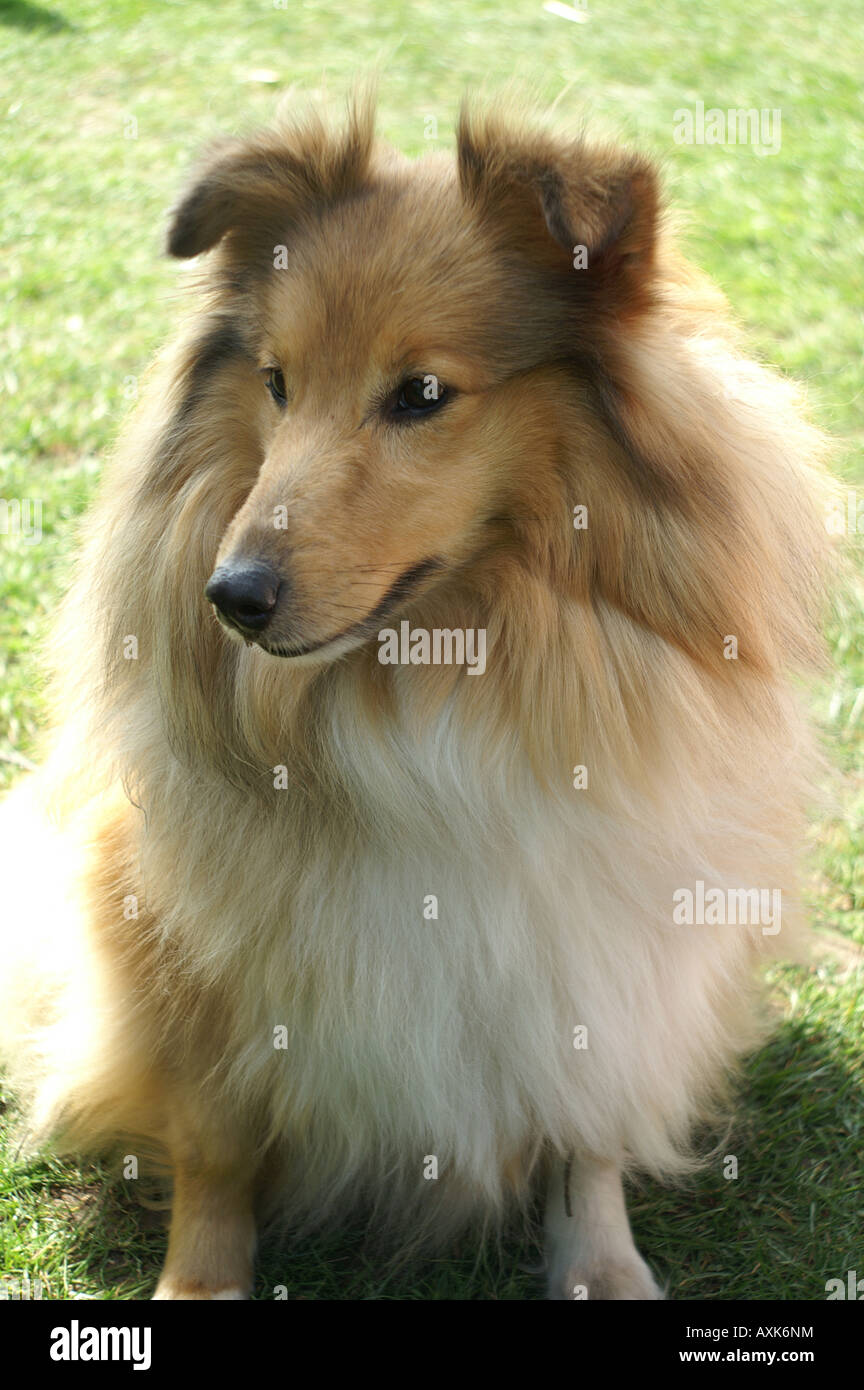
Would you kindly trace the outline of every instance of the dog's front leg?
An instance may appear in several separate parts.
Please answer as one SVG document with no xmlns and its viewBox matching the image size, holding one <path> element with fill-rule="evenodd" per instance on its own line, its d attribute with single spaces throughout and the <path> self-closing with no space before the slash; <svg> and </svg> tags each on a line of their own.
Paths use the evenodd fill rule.
<svg viewBox="0 0 864 1390">
<path fill-rule="evenodd" d="M 655 1300 L 663 1297 L 647 1265 L 635 1247 L 628 1220 L 619 1163 L 574 1155 L 568 1162 L 555 1155 L 549 1159 L 544 1226 L 548 1298 L 555 1300 L 575 1299 L 614 1300 Z"/>
<path fill-rule="evenodd" d="M 173 1206 L 167 1259 L 154 1296 L 158 1300 L 236 1300 L 248 1298 L 251 1289 L 256 1236 L 253 1202 L 252 1166 L 217 1170 L 198 1163 L 175 1162 Z"/>
</svg>

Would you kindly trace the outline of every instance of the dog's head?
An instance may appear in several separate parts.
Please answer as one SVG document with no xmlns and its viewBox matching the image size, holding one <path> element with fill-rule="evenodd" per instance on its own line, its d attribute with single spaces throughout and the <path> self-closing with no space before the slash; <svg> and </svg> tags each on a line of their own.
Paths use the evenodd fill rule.
<svg viewBox="0 0 864 1390">
<path fill-rule="evenodd" d="M 172 254 L 191 258 L 218 245 L 215 266 L 224 299 L 199 343 L 193 371 L 196 397 L 223 411 L 240 376 L 249 428 L 258 445 L 223 484 L 238 503 L 221 537 L 205 593 L 229 631 L 281 657 L 328 659 L 362 643 L 402 607 L 495 548 L 507 526 L 541 522 L 546 547 L 559 545 L 571 564 L 573 507 L 589 497 L 561 492 L 561 440 L 572 441 L 606 324 L 623 325 L 646 310 L 652 291 L 657 195 L 655 173 L 642 157 L 526 131 L 506 115 L 462 109 L 455 158 L 433 153 L 413 163 L 374 143 L 372 103 L 358 101 L 342 134 L 334 135 L 316 120 L 215 151 L 175 210 L 168 243 Z"/>
<path fill-rule="evenodd" d="M 362 645 L 401 613 L 436 610 L 449 626 L 485 625 L 491 612 L 509 615 L 517 666 L 543 647 L 540 630 L 567 646 L 562 602 L 588 615 L 617 612 L 723 678 L 746 669 L 763 674 L 816 650 L 809 610 L 821 544 L 808 497 L 808 467 L 820 444 L 779 381 L 747 363 L 730 347 L 722 299 L 677 256 L 659 222 L 657 176 L 644 157 L 531 126 L 504 107 L 462 108 L 455 158 L 436 152 L 412 162 L 374 140 L 372 102 L 358 98 L 341 133 L 316 117 L 215 149 L 174 211 L 168 247 L 176 257 L 206 257 L 203 308 L 169 386 L 167 442 L 148 477 L 155 543 L 164 554 L 160 582 L 186 642 L 201 625 L 204 591 L 228 633 L 288 662 L 319 665 Z"/>
</svg>

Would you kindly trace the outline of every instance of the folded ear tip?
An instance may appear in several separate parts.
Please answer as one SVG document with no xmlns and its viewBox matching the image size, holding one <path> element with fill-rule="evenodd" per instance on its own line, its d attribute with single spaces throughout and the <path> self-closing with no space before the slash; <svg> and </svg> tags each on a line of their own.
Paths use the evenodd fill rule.
<svg viewBox="0 0 864 1390">
<path fill-rule="evenodd" d="M 224 211 L 209 181 L 205 179 L 175 205 L 170 216 L 165 248 L 170 256 L 182 259 L 192 258 L 211 248 L 226 231 L 227 219 L 219 214 Z"/>
<path fill-rule="evenodd" d="M 180 220 L 175 217 L 168 230 L 165 240 L 165 251 L 169 256 L 180 259 L 186 259 L 191 258 L 198 254 L 198 248 L 188 229 Z"/>
<path fill-rule="evenodd" d="M 246 149 L 245 143 L 231 136 L 212 141 L 201 153 L 190 171 L 189 180 L 169 213 L 165 247 L 167 254 L 178 259 L 192 258 L 211 248 L 224 234 L 228 224 L 225 209 L 226 199 L 222 176 Z"/>
</svg>

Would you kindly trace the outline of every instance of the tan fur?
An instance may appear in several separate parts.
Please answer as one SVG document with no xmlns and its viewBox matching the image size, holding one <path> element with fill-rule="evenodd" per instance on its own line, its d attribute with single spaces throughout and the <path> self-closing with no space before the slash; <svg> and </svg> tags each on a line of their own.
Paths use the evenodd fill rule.
<svg viewBox="0 0 864 1390">
<path fill-rule="evenodd" d="M 656 173 L 645 158 L 545 131 L 504 109 L 462 112 L 456 162 L 439 154 L 411 163 L 374 142 L 372 101 L 357 99 L 341 134 L 316 117 L 214 150 L 175 211 L 168 247 L 182 257 L 209 251 L 185 330 L 162 359 L 104 483 L 54 645 L 56 730 L 45 768 L 7 803 L 9 882 L 5 1045 L 40 1132 L 77 1149 L 132 1143 L 162 1151 L 175 1174 L 176 1214 L 160 1297 L 239 1297 L 251 1280 L 252 1209 L 315 1225 L 364 1204 L 403 1241 L 444 1240 L 475 1214 L 498 1216 L 548 1170 L 553 1297 L 587 1269 L 600 1297 L 656 1296 L 621 1214 L 620 1170 L 681 1171 L 693 1123 L 710 1113 L 734 1059 L 754 1041 L 753 966 L 772 942 L 755 927 L 673 926 L 672 891 L 694 883 L 783 888 L 783 950 L 793 933 L 796 865 L 815 754 L 790 676 L 819 660 L 821 444 L 787 385 L 742 357 L 721 301 L 676 253 L 660 215 Z M 386 622 L 488 631 L 488 670 L 474 679 L 457 666 L 381 666 L 375 637 L 338 636 L 377 607 L 400 575 L 435 561 Z M 202 597 L 214 566 L 239 556 L 266 561 L 284 580 L 268 641 L 320 650 L 285 659 L 233 639 Z M 454 392 L 436 414 L 406 426 L 385 420 L 385 402 L 404 377 L 433 373 Z M 588 1195 L 577 1241 L 554 1174 L 573 1151 Z M 259 373 L 278 365 L 289 402 L 280 413 Z M 588 766 L 588 789 L 573 790 L 573 765 Z M 427 894 L 439 896 L 440 920 L 423 919 Z M 588 1025 L 589 1051 L 573 1050 L 576 1026 Z M 574 506 L 588 506 L 588 529 L 573 531 Z M 423 1179 L 426 1155 L 438 1156 L 438 1181 Z M 288 1028 L 288 1051 L 273 1049 L 274 1027 Z M 587 246 L 588 269 L 573 268 L 574 246 Z"/>
</svg>

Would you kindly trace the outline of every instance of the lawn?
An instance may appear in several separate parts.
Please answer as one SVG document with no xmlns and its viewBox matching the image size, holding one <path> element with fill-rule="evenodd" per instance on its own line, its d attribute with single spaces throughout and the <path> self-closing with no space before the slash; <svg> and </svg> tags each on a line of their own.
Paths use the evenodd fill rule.
<svg viewBox="0 0 864 1390">
<path fill-rule="evenodd" d="M 814 415 L 837 440 L 835 469 L 864 499 L 862 320 L 864 248 L 864 129 L 860 116 L 860 77 L 864 67 L 864 5 L 825 7 L 810 0 L 772 8 L 731 0 L 721 7 L 686 0 L 590 2 L 575 22 L 544 10 L 539 0 L 438 0 L 337 3 L 243 0 L 215 6 L 192 0 L 61 0 L 52 9 L 14 1 L 0 4 L 0 124 L 3 158 L 0 498 L 36 498 L 42 509 L 42 541 L 0 534 L 0 781 L 8 785 L 37 753 L 41 706 L 34 647 L 64 581 L 79 519 L 150 356 L 172 324 L 185 272 L 160 254 L 164 219 L 194 150 L 217 133 L 243 131 L 266 119 L 290 90 L 338 92 L 373 65 L 380 70 L 380 131 L 411 154 L 449 145 L 460 95 L 466 86 L 495 88 L 515 73 L 560 114 L 630 138 L 661 159 L 673 199 L 688 215 L 690 252 L 722 285 L 760 354 L 806 383 Z M 837 669 L 812 697 L 839 778 L 831 819 L 814 825 L 810 890 L 817 951 L 812 968 L 781 966 L 770 976 L 777 1034 L 747 1068 L 733 1130 L 722 1149 L 739 1157 L 739 1179 L 725 1181 L 720 1158 L 681 1192 L 646 1183 L 631 1194 L 637 1240 L 677 1299 L 824 1299 L 826 1280 L 864 1269 L 864 989 L 864 861 L 862 857 L 864 686 L 861 586 L 852 580 L 839 595 L 828 631 Z M 49 1159 L 25 1163 L 6 1142 L 0 1157 L 0 1274 L 10 1295 L 27 1275 L 52 1298 L 147 1297 L 166 1245 L 163 1218 L 93 1172 Z M 537 1250 L 518 1242 L 388 1275 L 364 1257 L 356 1234 L 287 1250 L 266 1244 L 255 1284 L 259 1299 L 283 1285 L 289 1298 L 518 1299 L 538 1297 Z M 768 155 L 746 145 L 677 144 L 674 112 L 699 104 L 782 112 L 782 148 Z"/>
</svg>

